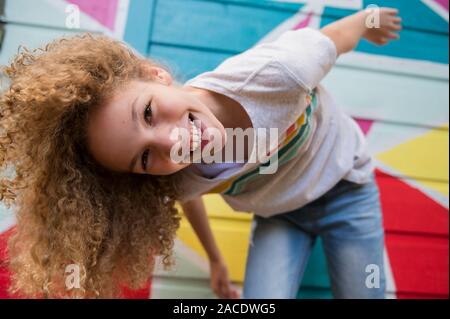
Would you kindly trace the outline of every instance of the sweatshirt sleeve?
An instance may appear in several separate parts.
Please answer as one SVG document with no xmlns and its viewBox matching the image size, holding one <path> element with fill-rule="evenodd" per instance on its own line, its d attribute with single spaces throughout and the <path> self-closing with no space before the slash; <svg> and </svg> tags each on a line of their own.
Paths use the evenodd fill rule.
<svg viewBox="0 0 450 319">
<path fill-rule="evenodd" d="M 309 92 L 314 89 L 331 69 L 337 58 L 337 52 L 333 41 L 319 31 L 308 28 L 299 30 L 289 31 L 284 33 L 274 41 L 260 43 L 241 53 L 225 60 L 212 71 L 203 73 L 187 81 L 185 85 L 200 85 L 247 95 L 265 100 L 277 98 L 273 94 L 291 92 L 295 95 L 302 91 Z"/>
<path fill-rule="evenodd" d="M 278 49 L 278 53 L 274 55 L 274 60 L 300 85 L 305 89 L 309 91 L 318 86 L 321 81 L 329 72 L 336 62 L 337 58 L 337 50 L 333 41 L 321 32 L 317 30 L 309 28 L 294 30 L 285 32 L 280 37 L 270 44 L 274 49 Z"/>
</svg>

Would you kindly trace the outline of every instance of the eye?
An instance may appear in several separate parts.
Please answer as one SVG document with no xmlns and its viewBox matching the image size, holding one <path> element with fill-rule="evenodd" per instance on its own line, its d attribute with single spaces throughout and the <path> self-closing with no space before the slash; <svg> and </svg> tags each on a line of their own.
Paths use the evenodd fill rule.
<svg viewBox="0 0 450 319">
<path fill-rule="evenodd" d="M 149 152 L 149 150 L 147 150 L 143 153 L 142 158 L 142 169 L 145 171 L 147 167 L 148 158 Z"/>
<path fill-rule="evenodd" d="M 147 123 L 151 123 L 152 111 L 151 104 L 151 100 L 146 106 L 146 108 L 144 110 L 144 119 L 145 119 Z M 149 119 L 150 117 L 150 121 Z"/>
</svg>

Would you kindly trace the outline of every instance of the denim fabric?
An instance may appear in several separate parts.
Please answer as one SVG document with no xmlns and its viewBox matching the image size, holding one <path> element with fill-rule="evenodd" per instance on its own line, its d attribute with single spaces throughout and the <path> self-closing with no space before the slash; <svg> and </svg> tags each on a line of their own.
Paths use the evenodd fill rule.
<svg viewBox="0 0 450 319">
<path fill-rule="evenodd" d="M 321 237 L 326 258 L 333 296 L 337 298 L 385 298 L 385 280 L 383 255 L 384 245 L 384 234 L 378 187 L 373 173 L 370 182 L 365 184 L 358 184 L 342 180 L 324 195 L 316 200 L 298 209 L 266 218 L 254 215 L 242 298 L 270 298 L 291 299 L 296 297 L 310 254 L 317 237 Z"/>
</svg>

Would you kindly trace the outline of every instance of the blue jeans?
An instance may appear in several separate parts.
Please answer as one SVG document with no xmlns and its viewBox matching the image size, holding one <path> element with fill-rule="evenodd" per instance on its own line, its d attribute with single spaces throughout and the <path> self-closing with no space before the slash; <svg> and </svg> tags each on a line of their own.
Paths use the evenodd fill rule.
<svg viewBox="0 0 450 319">
<path fill-rule="evenodd" d="M 253 221 L 244 283 L 243 298 L 267 299 L 271 298 L 292 299 L 296 297 L 309 257 L 317 236 L 321 237 L 326 258 L 332 291 L 334 298 L 385 298 L 384 249 L 384 233 L 378 187 L 373 173 L 370 182 L 362 185 L 343 180 L 321 197 L 301 208 L 266 218 L 255 215 Z"/>
</svg>

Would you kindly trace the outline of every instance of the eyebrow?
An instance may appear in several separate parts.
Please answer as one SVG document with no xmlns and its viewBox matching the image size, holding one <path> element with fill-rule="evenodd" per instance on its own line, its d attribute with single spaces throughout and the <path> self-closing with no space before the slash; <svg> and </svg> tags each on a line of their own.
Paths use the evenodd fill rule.
<svg viewBox="0 0 450 319">
<path fill-rule="evenodd" d="M 134 125 L 134 128 L 137 132 L 138 126 L 138 117 L 136 109 L 136 106 L 138 98 L 137 96 L 136 98 L 132 104 L 131 109 L 131 113 L 132 121 Z M 132 159 L 129 166 L 129 172 L 132 173 L 135 166 L 140 153 L 140 150 Z"/>
</svg>

